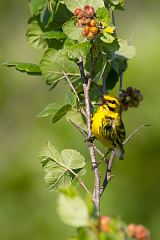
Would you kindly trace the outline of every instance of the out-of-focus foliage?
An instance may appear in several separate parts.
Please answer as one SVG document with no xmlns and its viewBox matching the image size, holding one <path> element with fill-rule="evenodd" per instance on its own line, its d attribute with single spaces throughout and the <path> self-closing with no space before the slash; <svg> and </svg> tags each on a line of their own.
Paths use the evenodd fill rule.
<svg viewBox="0 0 160 240">
<path fill-rule="evenodd" d="M 51 92 L 48 95 L 48 90 L 40 76 L 34 78 L 14 71 L 14 70 L 1 67 L 0 72 L 0 161 L 0 176 L 1 180 L 0 191 L 0 223 L 1 227 L 0 238 L 5 240 L 36 239 L 65 239 L 67 235 L 71 235 L 72 228 L 61 225 L 55 210 L 55 194 L 46 192 L 43 180 L 43 174 L 36 154 L 50 137 L 62 149 L 71 147 L 83 152 L 84 148 L 83 140 L 77 132 L 73 130 L 66 122 L 57 123 L 56 127 L 44 119 L 35 119 L 36 114 L 40 112 L 46 104 L 60 99 L 64 100 L 64 85 L 58 85 L 56 94 Z M 136 136 L 126 147 L 125 161 L 121 162 L 116 161 L 113 170 L 115 176 L 102 199 L 102 213 L 116 217 L 118 213 L 127 222 L 143 223 L 151 230 L 153 240 L 159 238 L 160 212 L 160 182 L 159 171 L 160 167 L 159 154 L 160 129 L 159 124 L 159 110 L 160 106 L 159 95 L 159 43 L 159 1 L 154 1 L 154 4 L 148 0 L 127 1 L 126 11 L 116 16 L 116 24 L 121 27 L 116 30 L 122 33 L 122 38 L 130 37 L 137 50 L 137 56 L 130 61 L 128 70 L 124 76 L 127 88 L 129 81 L 132 86 L 141 90 L 144 96 L 144 101 L 138 109 L 130 110 L 122 116 L 128 133 L 134 128 L 144 123 L 151 124 L 150 128 Z M 21 63 L 25 59 L 31 62 L 40 58 L 39 52 L 27 46 L 25 38 L 26 24 L 29 14 L 28 3 L 24 1 L 1 0 L 0 6 L 1 32 L 0 44 L 1 48 L 1 62 L 18 59 Z M 85 180 L 90 184 L 92 172 L 89 167 Z"/>
</svg>

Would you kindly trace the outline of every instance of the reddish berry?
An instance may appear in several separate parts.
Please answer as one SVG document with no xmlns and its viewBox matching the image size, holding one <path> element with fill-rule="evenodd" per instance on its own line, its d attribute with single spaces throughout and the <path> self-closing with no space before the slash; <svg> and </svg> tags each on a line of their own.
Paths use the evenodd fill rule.
<svg viewBox="0 0 160 240">
<path fill-rule="evenodd" d="M 92 32 L 95 36 L 98 32 L 100 30 L 96 27 L 90 27 L 90 32 Z"/>
<path fill-rule="evenodd" d="M 88 39 L 90 40 L 94 39 L 94 34 L 91 32 L 89 32 L 87 36 Z"/>
<path fill-rule="evenodd" d="M 79 8 L 77 8 L 76 10 L 75 8 L 74 15 L 75 15 L 79 17 L 79 18 L 83 17 L 83 10 Z"/>
<path fill-rule="evenodd" d="M 129 224 L 128 227 L 128 233 L 129 237 L 132 237 L 136 239 L 137 240 L 149 240 L 150 234 L 148 230 L 149 229 L 146 229 L 143 225 Z"/>
<path fill-rule="evenodd" d="M 86 5 L 84 8 L 84 15 L 89 17 L 93 17 L 95 13 L 94 7 L 92 6 Z"/>
<path fill-rule="evenodd" d="M 88 26 L 87 25 L 84 29 L 84 30 L 86 33 L 86 35 L 88 35 L 90 31 L 90 27 Z"/>
<path fill-rule="evenodd" d="M 85 18 L 80 18 L 82 19 L 78 19 L 77 23 L 79 27 L 82 27 L 86 25 L 85 20 L 87 19 Z"/>
<path fill-rule="evenodd" d="M 85 23 L 86 25 L 90 26 L 90 20 L 91 22 L 90 18 L 86 18 Z"/>
<path fill-rule="evenodd" d="M 97 22 L 95 21 L 97 20 L 93 19 L 91 20 L 90 21 L 90 27 L 96 27 Z"/>
<path fill-rule="evenodd" d="M 99 219 L 99 225 L 100 231 L 107 232 L 111 231 L 110 230 L 110 226 L 111 220 L 108 216 L 101 216 Z"/>
</svg>

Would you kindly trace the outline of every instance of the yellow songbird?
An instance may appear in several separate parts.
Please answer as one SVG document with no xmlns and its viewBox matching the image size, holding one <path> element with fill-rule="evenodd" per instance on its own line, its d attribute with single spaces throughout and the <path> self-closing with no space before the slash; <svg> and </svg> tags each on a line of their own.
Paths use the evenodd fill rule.
<svg viewBox="0 0 160 240">
<path fill-rule="evenodd" d="M 105 145 L 108 150 L 115 149 L 116 153 L 116 155 L 120 158 L 118 159 L 123 159 L 124 151 L 123 146 L 123 142 L 126 136 L 125 131 L 124 125 L 122 121 L 121 114 L 122 116 L 122 109 L 121 102 L 117 97 L 109 95 L 104 95 L 102 100 L 102 104 L 98 107 L 97 111 L 93 116 L 91 120 L 91 127 L 92 133 L 94 137 Z"/>
</svg>

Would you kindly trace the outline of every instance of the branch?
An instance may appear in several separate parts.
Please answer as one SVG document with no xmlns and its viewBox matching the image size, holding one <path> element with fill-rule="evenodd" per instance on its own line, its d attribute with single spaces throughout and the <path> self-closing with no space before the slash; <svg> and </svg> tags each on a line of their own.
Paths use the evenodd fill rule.
<svg viewBox="0 0 160 240">
<path fill-rule="evenodd" d="M 97 215 L 99 215 L 100 201 L 100 178 L 97 163 L 96 165 L 96 160 L 95 155 L 93 142 L 89 142 L 91 143 L 88 143 L 88 146 L 91 160 L 94 173 L 94 187 L 93 196 L 93 200 L 97 213 Z M 91 84 L 87 85 L 86 77 L 84 71 L 83 60 L 81 57 L 80 60 L 78 63 L 79 68 L 82 80 L 83 86 L 84 95 L 85 101 L 86 110 L 87 120 L 87 135 L 88 139 L 91 139 L 92 135 L 91 130 L 91 113 L 90 104 L 89 91 L 90 85 Z M 90 71 L 90 84 L 91 82 L 91 77 L 92 73 Z"/>
<path fill-rule="evenodd" d="M 72 83 L 65 72 L 63 70 L 63 75 L 64 75 L 66 79 L 69 84 L 69 85 L 74 93 L 78 101 L 79 104 L 80 102 L 80 100 L 78 95 Z"/>
<path fill-rule="evenodd" d="M 70 119 L 69 120 L 73 126 L 79 130 L 79 132 L 84 136 L 85 140 L 87 136 L 87 131 L 80 126 L 79 126 Z M 94 143 L 93 145 L 95 150 L 102 158 L 103 160 L 105 157 L 105 156 L 95 145 Z M 89 143 L 86 141 L 85 141 L 85 142 Z M 97 163 L 98 165 L 100 164 L 98 163 Z"/>
<path fill-rule="evenodd" d="M 124 140 L 123 145 L 124 145 L 129 141 L 131 140 L 134 135 L 135 135 L 141 130 L 146 127 L 151 126 L 149 125 L 141 125 L 141 126 L 137 128 Z"/>
<path fill-rule="evenodd" d="M 78 180 L 80 184 L 85 190 L 87 193 L 91 193 L 90 192 L 83 181 L 78 174 L 77 174 L 73 171 L 71 170 L 73 169 L 69 169 L 69 170 Z"/>
<path fill-rule="evenodd" d="M 120 95 L 122 91 L 123 79 L 123 71 L 121 71 L 120 74 L 120 78 L 119 91 L 119 95 Z"/>
<path fill-rule="evenodd" d="M 107 163 L 107 168 L 104 180 L 101 188 L 100 189 L 100 195 L 101 197 L 106 188 L 109 182 L 113 176 L 112 174 L 111 176 L 111 172 L 113 163 L 115 156 L 115 150 L 112 150 L 112 152 L 110 158 Z M 139 132 L 141 130 L 146 127 L 151 126 L 149 125 L 143 125 L 139 127 L 133 131 L 123 143 L 124 146 L 128 141 L 130 141 L 131 140 L 133 136 Z M 102 160 L 105 158 L 100 159 Z"/>
<path fill-rule="evenodd" d="M 68 83 L 75 95 L 78 101 L 78 102 L 80 106 L 80 100 L 78 95 L 72 83 L 65 72 L 63 70 L 63 75 L 64 75 Z M 80 107 L 80 111 L 85 117 L 86 119 L 86 114 L 84 110 L 82 110 L 84 109 Z"/>
<path fill-rule="evenodd" d="M 112 150 L 110 158 L 108 161 L 107 166 L 105 177 L 101 188 L 100 189 L 100 195 L 101 197 L 106 188 L 109 182 L 113 176 L 112 174 L 111 176 L 111 172 L 114 158 L 115 158 L 115 150 Z"/>
</svg>

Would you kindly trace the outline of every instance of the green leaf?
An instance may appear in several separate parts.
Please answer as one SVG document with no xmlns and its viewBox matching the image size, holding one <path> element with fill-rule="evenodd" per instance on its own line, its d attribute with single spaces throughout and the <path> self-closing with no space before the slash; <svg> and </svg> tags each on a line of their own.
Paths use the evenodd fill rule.
<svg viewBox="0 0 160 240">
<path fill-rule="evenodd" d="M 50 143 L 48 143 L 48 146 L 44 148 L 44 149 L 40 154 L 40 156 L 41 162 L 45 172 L 45 181 L 47 184 L 47 189 L 50 190 L 58 190 L 64 187 L 67 187 L 71 185 L 71 177 L 69 174 L 68 169 L 67 169 L 63 166 L 62 165 L 62 161 L 63 161 L 59 152 L 55 146 Z"/>
<path fill-rule="evenodd" d="M 123 10 L 124 8 L 124 7 L 126 0 L 104 0 L 105 6 L 107 7 L 112 6 L 116 9 L 118 9 Z"/>
<path fill-rule="evenodd" d="M 101 81 L 102 83 L 102 77 L 105 71 L 106 71 L 107 63 L 108 63 L 107 60 L 107 55 L 105 54 L 103 54 L 103 57 L 101 63 L 101 68 L 98 72 L 93 79 L 94 82 L 98 82 Z"/>
<path fill-rule="evenodd" d="M 81 42 L 86 41 L 86 38 L 82 36 L 82 28 L 76 26 L 75 24 L 75 20 L 71 20 L 66 22 L 65 22 L 62 27 L 63 31 L 68 37 L 69 38 L 72 40 L 78 40 L 78 42 Z"/>
<path fill-rule="evenodd" d="M 119 79 L 119 75 L 118 74 L 114 69 L 115 68 L 111 68 L 111 70 L 110 70 L 106 80 L 107 84 L 106 82 L 107 88 L 107 90 L 112 90 L 115 86 Z"/>
<path fill-rule="evenodd" d="M 80 75 L 78 66 L 77 65 L 74 61 L 69 60 L 66 56 L 63 56 L 63 51 L 57 51 L 54 49 L 48 49 L 45 53 L 41 61 L 40 62 L 40 68 L 45 79 L 46 79 L 48 85 L 55 81 L 65 80 L 65 76 L 64 73 L 66 74 L 71 81 L 75 81 L 79 79 L 80 79 Z"/>
<path fill-rule="evenodd" d="M 96 15 L 98 19 L 99 20 L 107 26 L 110 24 L 111 18 L 109 10 L 107 8 L 103 7 L 104 8 L 98 8 L 96 12 Z"/>
<path fill-rule="evenodd" d="M 42 38 L 45 39 L 64 39 L 68 37 L 62 32 L 58 31 L 49 31 L 51 32 L 46 32 L 41 35 Z"/>
<path fill-rule="evenodd" d="M 66 166 L 69 166 L 69 168 L 74 169 L 84 168 L 85 166 L 85 159 L 78 151 L 71 149 L 65 149 L 61 151 L 61 155 L 64 163 Z"/>
<path fill-rule="evenodd" d="M 45 107 L 43 111 L 38 114 L 37 117 L 47 117 L 52 116 L 52 122 L 55 123 L 59 120 L 69 111 L 70 111 L 72 106 L 70 104 L 62 105 L 56 103 L 52 103 L 50 104 L 49 104 Z"/>
<path fill-rule="evenodd" d="M 128 45 L 128 41 L 126 40 L 122 40 L 121 38 L 118 42 L 120 46 L 119 50 L 115 51 L 115 55 L 126 59 L 130 59 L 134 57 L 136 53 L 135 47 L 131 45 Z"/>
<path fill-rule="evenodd" d="M 43 9 L 44 6 L 46 6 L 44 5 L 48 3 L 48 0 L 29 0 L 29 5 L 32 15 L 34 16 L 38 15 L 41 9 Z"/>
<path fill-rule="evenodd" d="M 50 190 L 58 190 L 62 188 L 67 187 L 71 185 L 74 179 L 76 174 L 85 166 L 85 160 L 83 156 L 77 151 L 72 149 L 66 149 L 62 150 L 61 155 L 60 153 L 54 145 L 50 143 L 48 143 L 48 144 L 43 150 L 40 154 L 40 156 L 41 162 L 45 172 L 45 180 L 47 184 L 47 188 Z M 76 170 L 75 174 L 73 174 L 74 170 Z"/>
<path fill-rule="evenodd" d="M 41 10 L 40 18 L 41 22 L 44 27 L 48 27 L 48 26 L 53 20 L 55 13 L 56 8 L 58 3 L 57 4 L 57 0 L 50 0 L 52 1 L 47 1 L 47 2 L 44 7 L 42 11 Z"/>
<path fill-rule="evenodd" d="M 76 105 L 76 96 L 75 95 L 72 91 L 68 90 L 66 93 L 65 102 L 67 104 L 69 104 L 73 107 L 77 106 Z"/>
<path fill-rule="evenodd" d="M 97 84 L 98 83 L 93 82 L 92 83 L 89 94 L 90 96 L 90 100 L 92 103 L 96 103 L 99 102 L 100 99 L 102 95 L 102 87 Z"/>
<path fill-rule="evenodd" d="M 65 104 L 67 105 L 64 105 L 58 109 L 56 113 L 54 115 L 52 119 L 52 123 L 55 123 L 63 117 L 67 112 L 71 110 L 72 106 L 69 104 Z"/>
<path fill-rule="evenodd" d="M 26 34 L 27 40 L 31 46 L 37 49 L 44 49 L 42 48 L 46 49 L 48 46 L 47 40 L 41 37 L 43 36 L 41 36 L 43 33 L 42 28 L 40 26 L 37 20 L 35 19 L 31 19 L 29 22 L 29 26 L 28 30 Z"/>
<path fill-rule="evenodd" d="M 115 37 L 110 34 L 106 32 L 105 33 L 105 29 L 103 32 L 103 36 L 99 38 L 104 42 L 109 44 L 113 43 L 113 42 L 115 38 Z"/>
<path fill-rule="evenodd" d="M 104 1 L 102 0 L 78 0 L 75 1 L 67 0 L 62 1 L 65 3 L 68 9 L 72 12 L 74 12 L 76 8 L 82 8 L 86 5 L 89 5 L 94 6 L 95 10 L 97 10 L 97 8 L 104 7 Z"/>
<path fill-rule="evenodd" d="M 53 22 L 52 23 L 53 29 L 62 29 L 62 25 L 66 22 L 70 20 L 73 16 L 73 14 L 67 9 L 66 5 L 62 3 L 59 0 L 58 2 L 55 13 Z"/>
<path fill-rule="evenodd" d="M 43 111 L 38 114 L 37 117 L 45 117 L 52 116 L 57 112 L 60 107 L 61 109 L 61 105 L 57 103 L 50 103 L 52 104 L 48 104 L 43 110 Z"/>
<path fill-rule="evenodd" d="M 90 42 L 84 42 L 82 43 L 78 43 L 71 46 L 67 47 L 64 48 L 64 53 L 67 53 L 68 57 L 68 58 L 76 60 L 80 59 L 80 57 L 86 58 L 90 51 L 91 47 L 92 46 Z"/>
<path fill-rule="evenodd" d="M 94 231 L 89 228 L 81 228 L 80 230 L 79 228 L 78 235 L 78 240 L 99 240 L 99 238 Z M 110 239 L 106 238 L 105 240 L 112 240 Z"/>
<path fill-rule="evenodd" d="M 127 59 L 122 57 L 114 57 L 112 60 L 112 68 L 118 73 L 116 74 L 120 75 L 122 71 L 123 73 L 127 68 Z"/>
<path fill-rule="evenodd" d="M 22 72 L 26 72 L 27 74 L 34 75 L 41 75 L 41 72 L 39 66 L 35 64 L 30 63 L 16 62 L 10 62 L 2 64 L 9 67 L 15 67 L 15 69 Z"/>
<path fill-rule="evenodd" d="M 66 224 L 70 225 L 74 227 L 81 227 L 88 226 L 89 224 L 89 216 L 87 207 L 83 199 L 76 195 L 71 196 L 66 193 L 62 193 L 59 195 L 58 204 L 58 212 L 62 221 Z"/>
<path fill-rule="evenodd" d="M 73 111 L 69 111 L 66 115 L 67 121 L 71 122 L 70 121 L 70 120 L 74 123 L 86 130 L 87 130 L 87 128 L 85 120 L 81 113 Z"/>
</svg>

